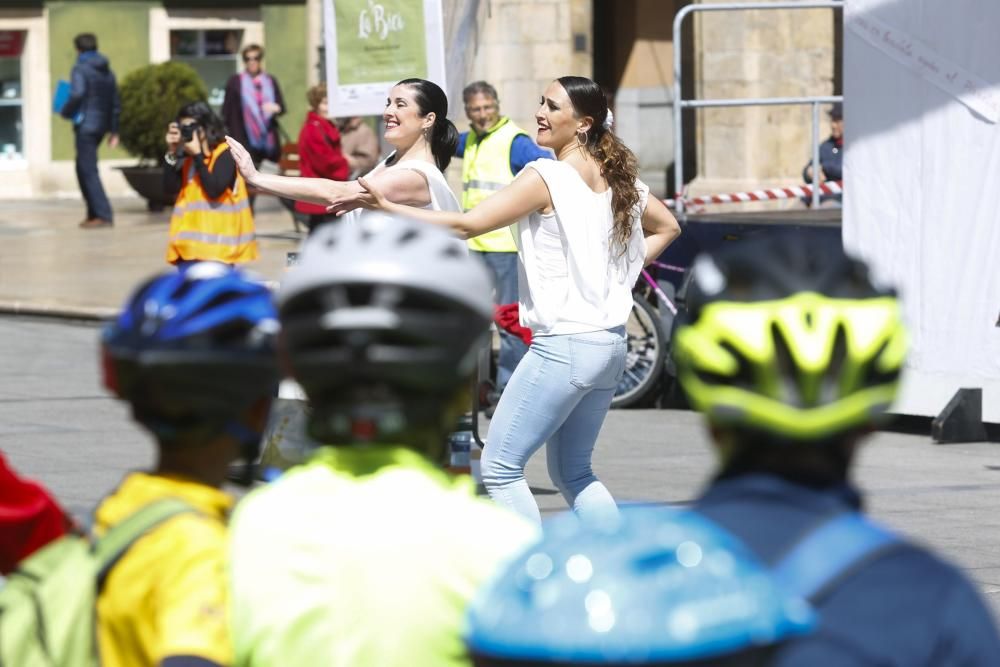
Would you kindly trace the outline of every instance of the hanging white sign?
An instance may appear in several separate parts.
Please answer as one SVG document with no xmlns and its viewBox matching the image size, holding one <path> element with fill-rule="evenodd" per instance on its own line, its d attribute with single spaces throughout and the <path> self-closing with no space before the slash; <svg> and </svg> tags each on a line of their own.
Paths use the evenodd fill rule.
<svg viewBox="0 0 1000 667">
<path fill-rule="evenodd" d="M 983 118 L 992 123 L 1000 122 L 1000 85 L 993 85 L 952 62 L 924 44 L 920 40 L 873 17 L 870 12 L 851 11 L 849 3 L 846 21 L 849 29 L 873 46 L 914 72 L 956 98 Z"/>
<path fill-rule="evenodd" d="M 379 115 L 384 109 L 388 92 L 397 81 L 412 77 L 430 80 L 446 88 L 441 0 L 324 0 L 324 34 L 329 108 L 332 116 Z"/>
</svg>

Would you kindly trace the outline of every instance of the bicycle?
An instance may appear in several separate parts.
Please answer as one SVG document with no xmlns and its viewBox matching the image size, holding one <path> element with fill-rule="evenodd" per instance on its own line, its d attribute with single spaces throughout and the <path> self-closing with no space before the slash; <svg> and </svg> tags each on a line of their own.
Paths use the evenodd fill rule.
<svg viewBox="0 0 1000 667">
<path fill-rule="evenodd" d="M 628 345 L 625 372 L 619 384 L 611 404 L 613 408 L 631 407 L 648 404 L 654 397 L 655 389 L 660 388 L 662 393 L 667 393 L 671 387 L 663 387 L 662 382 L 673 382 L 669 372 L 671 365 L 669 351 L 670 335 L 673 319 L 678 312 L 674 297 L 666 291 L 674 292 L 673 283 L 665 280 L 660 281 L 645 268 L 633 291 L 633 307 L 626 325 L 626 332 Z M 651 265 L 654 271 L 663 270 L 686 274 L 686 268 L 655 261 Z"/>
</svg>

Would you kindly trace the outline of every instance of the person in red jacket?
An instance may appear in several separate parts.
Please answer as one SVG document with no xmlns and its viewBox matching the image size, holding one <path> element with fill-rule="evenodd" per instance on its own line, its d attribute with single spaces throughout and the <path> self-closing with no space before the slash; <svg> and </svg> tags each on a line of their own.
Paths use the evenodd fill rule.
<svg viewBox="0 0 1000 667">
<path fill-rule="evenodd" d="M 298 138 L 298 145 L 301 176 L 343 181 L 348 180 L 350 172 L 349 164 L 342 151 L 340 135 L 335 123 L 328 118 L 328 101 L 326 84 L 322 83 L 309 89 L 306 96 L 311 108 L 306 118 Z M 327 212 L 324 206 L 297 200 L 294 210 L 308 216 L 307 225 L 311 233 L 321 224 L 335 220 L 336 216 Z"/>
<path fill-rule="evenodd" d="M 0 452 L 0 575 L 5 575 L 13 571 L 19 562 L 50 542 L 60 537 L 73 527 L 73 522 L 41 484 L 18 477 Z"/>
</svg>

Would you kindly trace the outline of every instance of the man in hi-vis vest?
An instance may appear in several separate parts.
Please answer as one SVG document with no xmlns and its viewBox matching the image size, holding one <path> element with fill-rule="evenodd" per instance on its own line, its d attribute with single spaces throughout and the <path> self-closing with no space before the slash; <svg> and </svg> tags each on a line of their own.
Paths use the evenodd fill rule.
<svg viewBox="0 0 1000 667">
<path fill-rule="evenodd" d="M 494 87 L 485 81 L 475 81 L 464 88 L 463 97 L 466 112 L 471 124 L 471 131 L 460 134 L 456 156 L 462 158 L 462 208 L 467 211 L 511 182 L 527 163 L 540 158 L 553 158 L 550 152 L 537 146 L 525 131 L 514 124 L 511 119 L 500 114 L 498 95 Z M 494 301 L 499 305 L 517 302 L 517 251 L 512 232 L 516 226 L 502 228 L 471 239 L 467 242 L 471 251 L 483 258 L 493 275 L 496 286 Z M 497 389 L 502 391 L 527 347 L 518 337 L 501 329 L 497 376 Z"/>
</svg>

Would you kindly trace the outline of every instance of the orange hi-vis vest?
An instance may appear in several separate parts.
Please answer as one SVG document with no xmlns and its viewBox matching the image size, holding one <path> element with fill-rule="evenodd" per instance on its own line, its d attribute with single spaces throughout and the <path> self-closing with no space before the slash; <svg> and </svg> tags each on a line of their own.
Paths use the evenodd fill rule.
<svg viewBox="0 0 1000 667">
<path fill-rule="evenodd" d="M 182 185 L 171 216 L 166 260 L 172 264 L 182 260 L 193 261 L 214 261 L 230 264 L 249 262 L 258 258 L 258 246 L 255 236 L 254 222 L 244 178 L 237 172 L 234 184 L 217 199 L 208 199 L 204 191 L 192 157 L 187 157 L 182 164 Z M 211 154 L 208 167 L 211 172 L 220 155 L 229 149 L 224 141 Z"/>
</svg>

